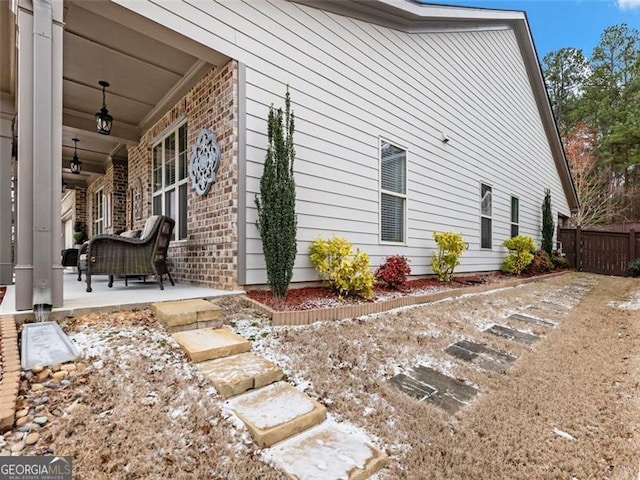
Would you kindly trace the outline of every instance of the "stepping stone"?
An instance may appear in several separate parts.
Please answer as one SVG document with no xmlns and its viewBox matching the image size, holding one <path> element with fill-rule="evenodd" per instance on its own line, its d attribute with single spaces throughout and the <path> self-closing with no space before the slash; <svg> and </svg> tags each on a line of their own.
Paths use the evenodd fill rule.
<svg viewBox="0 0 640 480">
<path fill-rule="evenodd" d="M 402 374 L 397 374 L 389 380 L 389 381 L 397 386 L 401 391 L 421 401 L 425 400 L 437 391 L 436 389 L 412 377 Z"/>
<path fill-rule="evenodd" d="M 445 349 L 446 353 L 476 365 L 486 370 L 494 371 L 500 373 L 505 373 L 508 368 L 516 359 L 516 357 L 493 350 L 482 344 L 470 342 L 466 340 L 462 340 L 451 345 Z"/>
<path fill-rule="evenodd" d="M 214 386 L 220 395 L 226 398 L 237 395 L 245 391 L 262 387 L 283 379 L 283 372 L 276 364 L 251 352 L 249 352 L 198 363 L 197 367 Z"/>
<path fill-rule="evenodd" d="M 555 328 L 556 324 L 552 322 L 534 317 L 516 313 L 509 315 L 508 319 L 519 321 L 530 324 L 538 326 L 550 328 Z"/>
<path fill-rule="evenodd" d="M 499 325 L 494 325 L 484 331 L 494 335 L 511 340 L 530 345 L 541 338 L 541 337 L 525 332 L 524 332 L 507 327 Z"/>
<path fill-rule="evenodd" d="M 219 358 L 237 354 L 249 351 L 251 347 L 250 342 L 226 328 L 213 329 L 212 327 L 207 329 L 191 330 L 174 333 L 172 336 L 181 346 L 185 351 L 190 360 L 197 362 Z"/>
<path fill-rule="evenodd" d="M 400 390 L 421 401 L 426 401 L 442 408 L 449 413 L 452 414 L 465 405 L 477 394 L 478 390 L 455 379 L 447 376 L 431 368 L 419 365 L 415 367 L 410 371 L 410 375 L 399 374 L 391 378 L 390 382 L 396 385 Z"/>
<path fill-rule="evenodd" d="M 218 328 L 222 326 L 222 312 L 219 307 L 208 301 L 201 299 L 192 299 L 179 301 L 161 302 L 152 304 L 152 311 L 157 319 L 166 326 L 168 331 L 171 333 L 188 330 L 207 328 Z"/>
<path fill-rule="evenodd" d="M 544 312 L 545 314 L 549 314 L 557 316 L 562 316 L 566 315 L 566 312 L 564 312 L 545 307 L 546 306 L 536 305 L 532 305 L 526 308 L 525 311 L 526 312 L 530 310 L 534 310 L 534 312 Z"/>
<path fill-rule="evenodd" d="M 289 478 L 301 480 L 343 479 L 354 480 L 363 480 L 370 477 L 383 468 L 387 461 L 387 456 L 371 445 L 365 435 L 352 427 L 327 421 L 321 425 L 286 440 L 264 452 L 263 457 L 279 467 L 286 472 Z"/>
<path fill-rule="evenodd" d="M 545 308 L 557 309 L 558 307 L 562 308 L 566 310 L 570 310 L 568 309 L 572 308 L 564 304 L 546 300 L 540 301 L 540 305 Z M 559 312 L 555 310 L 557 312 L 561 315 L 565 313 L 566 312 Z"/>
<path fill-rule="evenodd" d="M 245 424 L 256 444 L 262 447 L 267 447 L 320 423 L 326 418 L 326 408 L 317 402 L 287 383 L 277 383 L 242 395 L 227 401 L 230 408 Z"/>
</svg>

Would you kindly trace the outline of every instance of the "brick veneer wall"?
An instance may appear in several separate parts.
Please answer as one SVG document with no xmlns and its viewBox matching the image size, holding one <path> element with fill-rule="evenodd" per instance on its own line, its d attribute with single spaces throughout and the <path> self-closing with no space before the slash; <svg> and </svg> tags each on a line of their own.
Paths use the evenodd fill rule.
<svg viewBox="0 0 640 480">
<path fill-rule="evenodd" d="M 77 187 L 75 190 L 75 222 L 82 222 L 86 225 L 88 221 L 87 214 L 87 192 L 86 188 L 81 187 Z M 75 229 L 75 223 L 74 226 Z"/>
<path fill-rule="evenodd" d="M 107 226 L 105 217 L 105 226 L 103 233 L 114 233 L 126 229 L 126 212 L 128 169 L 127 160 L 113 159 L 109 164 L 106 169 L 105 175 L 99 177 L 87 187 L 86 194 L 86 205 L 88 233 L 90 237 L 95 236 L 94 225 L 95 219 L 93 213 L 94 194 L 102 187 L 105 196 L 111 195 L 111 225 Z"/>
<path fill-rule="evenodd" d="M 227 289 L 237 288 L 237 251 L 238 247 L 237 216 L 238 183 L 237 120 L 237 62 L 232 60 L 224 66 L 213 68 L 169 111 L 152 127 L 144 133 L 139 144 L 128 148 L 129 168 L 129 189 L 141 187 L 142 209 L 140 218 L 133 217 L 133 228 L 142 229 L 146 220 L 152 213 L 151 179 L 152 169 L 152 141 L 180 119 L 186 118 L 187 130 L 188 160 L 199 132 L 203 128 L 208 128 L 216 132 L 221 149 L 221 160 L 215 182 L 205 196 L 198 196 L 189 183 L 188 187 L 187 240 L 171 242 L 169 254 L 172 276 L 178 281 Z M 127 211 L 131 213 L 132 201 L 130 193 L 127 204 Z"/>
</svg>

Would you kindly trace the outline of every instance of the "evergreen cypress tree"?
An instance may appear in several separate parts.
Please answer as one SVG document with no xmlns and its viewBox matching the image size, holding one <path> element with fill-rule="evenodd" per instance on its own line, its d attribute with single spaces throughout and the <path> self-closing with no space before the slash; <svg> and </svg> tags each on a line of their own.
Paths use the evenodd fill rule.
<svg viewBox="0 0 640 480">
<path fill-rule="evenodd" d="M 551 206 L 551 198 L 550 189 L 545 189 L 545 196 L 542 207 L 542 249 L 548 253 L 546 254 L 552 255 L 553 247 L 554 224 Z"/>
<path fill-rule="evenodd" d="M 257 226 L 261 236 L 269 284 L 274 298 L 280 298 L 286 296 L 292 276 L 294 263 L 297 252 L 297 220 L 295 212 L 295 185 L 293 177 L 293 167 L 295 152 L 293 141 L 294 125 L 294 115 L 290 107 L 289 91 L 287 86 L 284 115 L 281 107 L 275 110 L 272 104 L 268 115 L 268 139 L 269 143 L 260 184 L 260 193 L 255 200 L 258 211 Z"/>
</svg>

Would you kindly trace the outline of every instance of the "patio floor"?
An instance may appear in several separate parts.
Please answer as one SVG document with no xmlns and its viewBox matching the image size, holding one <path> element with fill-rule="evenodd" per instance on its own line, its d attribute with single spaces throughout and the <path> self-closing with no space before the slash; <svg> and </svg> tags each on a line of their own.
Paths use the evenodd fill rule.
<svg viewBox="0 0 640 480">
<path fill-rule="evenodd" d="M 64 286 L 64 300 L 63 307 L 54 309 L 49 316 L 50 321 L 62 317 L 82 314 L 98 310 L 122 310 L 136 308 L 144 308 L 155 302 L 197 298 L 212 299 L 217 297 L 244 294 L 243 290 L 229 291 L 178 283 L 174 286 L 165 280 L 165 289 L 161 291 L 155 281 L 142 282 L 137 280 L 129 279 L 127 287 L 122 278 L 116 278 L 112 288 L 108 288 L 108 276 L 92 276 L 92 284 L 93 292 L 87 293 L 84 278 L 82 282 L 77 282 L 77 273 L 66 269 L 63 276 Z M 15 285 L 8 285 L 4 299 L 0 305 L 0 315 L 12 315 L 17 320 L 22 321 L 35 318 L 31 310 L 17 311 L 15 307 Z"/>
</svg>

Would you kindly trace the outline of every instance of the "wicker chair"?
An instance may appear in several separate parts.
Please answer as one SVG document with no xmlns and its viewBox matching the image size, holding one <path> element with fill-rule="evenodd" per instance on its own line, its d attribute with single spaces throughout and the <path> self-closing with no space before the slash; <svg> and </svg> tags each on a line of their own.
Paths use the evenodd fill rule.
<svg viewBox="0 0 640 480">
<path fill-rule="evenodd" d="M 175 223 L 170 217 L 161 215 L 149 217 L 142 234 L 139 239 L 125 237 L 118 235 L 99 235 L 87 242 L 86 255 L 86 291 L 91 293 L 91 275 L 109 275 L 109 281 L 108 286 L 112 288 L 114 276 L 142 276 L 153 275 L 157 277 L 160 289 L 164 291 L 163 274 L 167 275 L 172 285 L 175 285 L 167 266 L 167 254 Z"/>
</svg>

